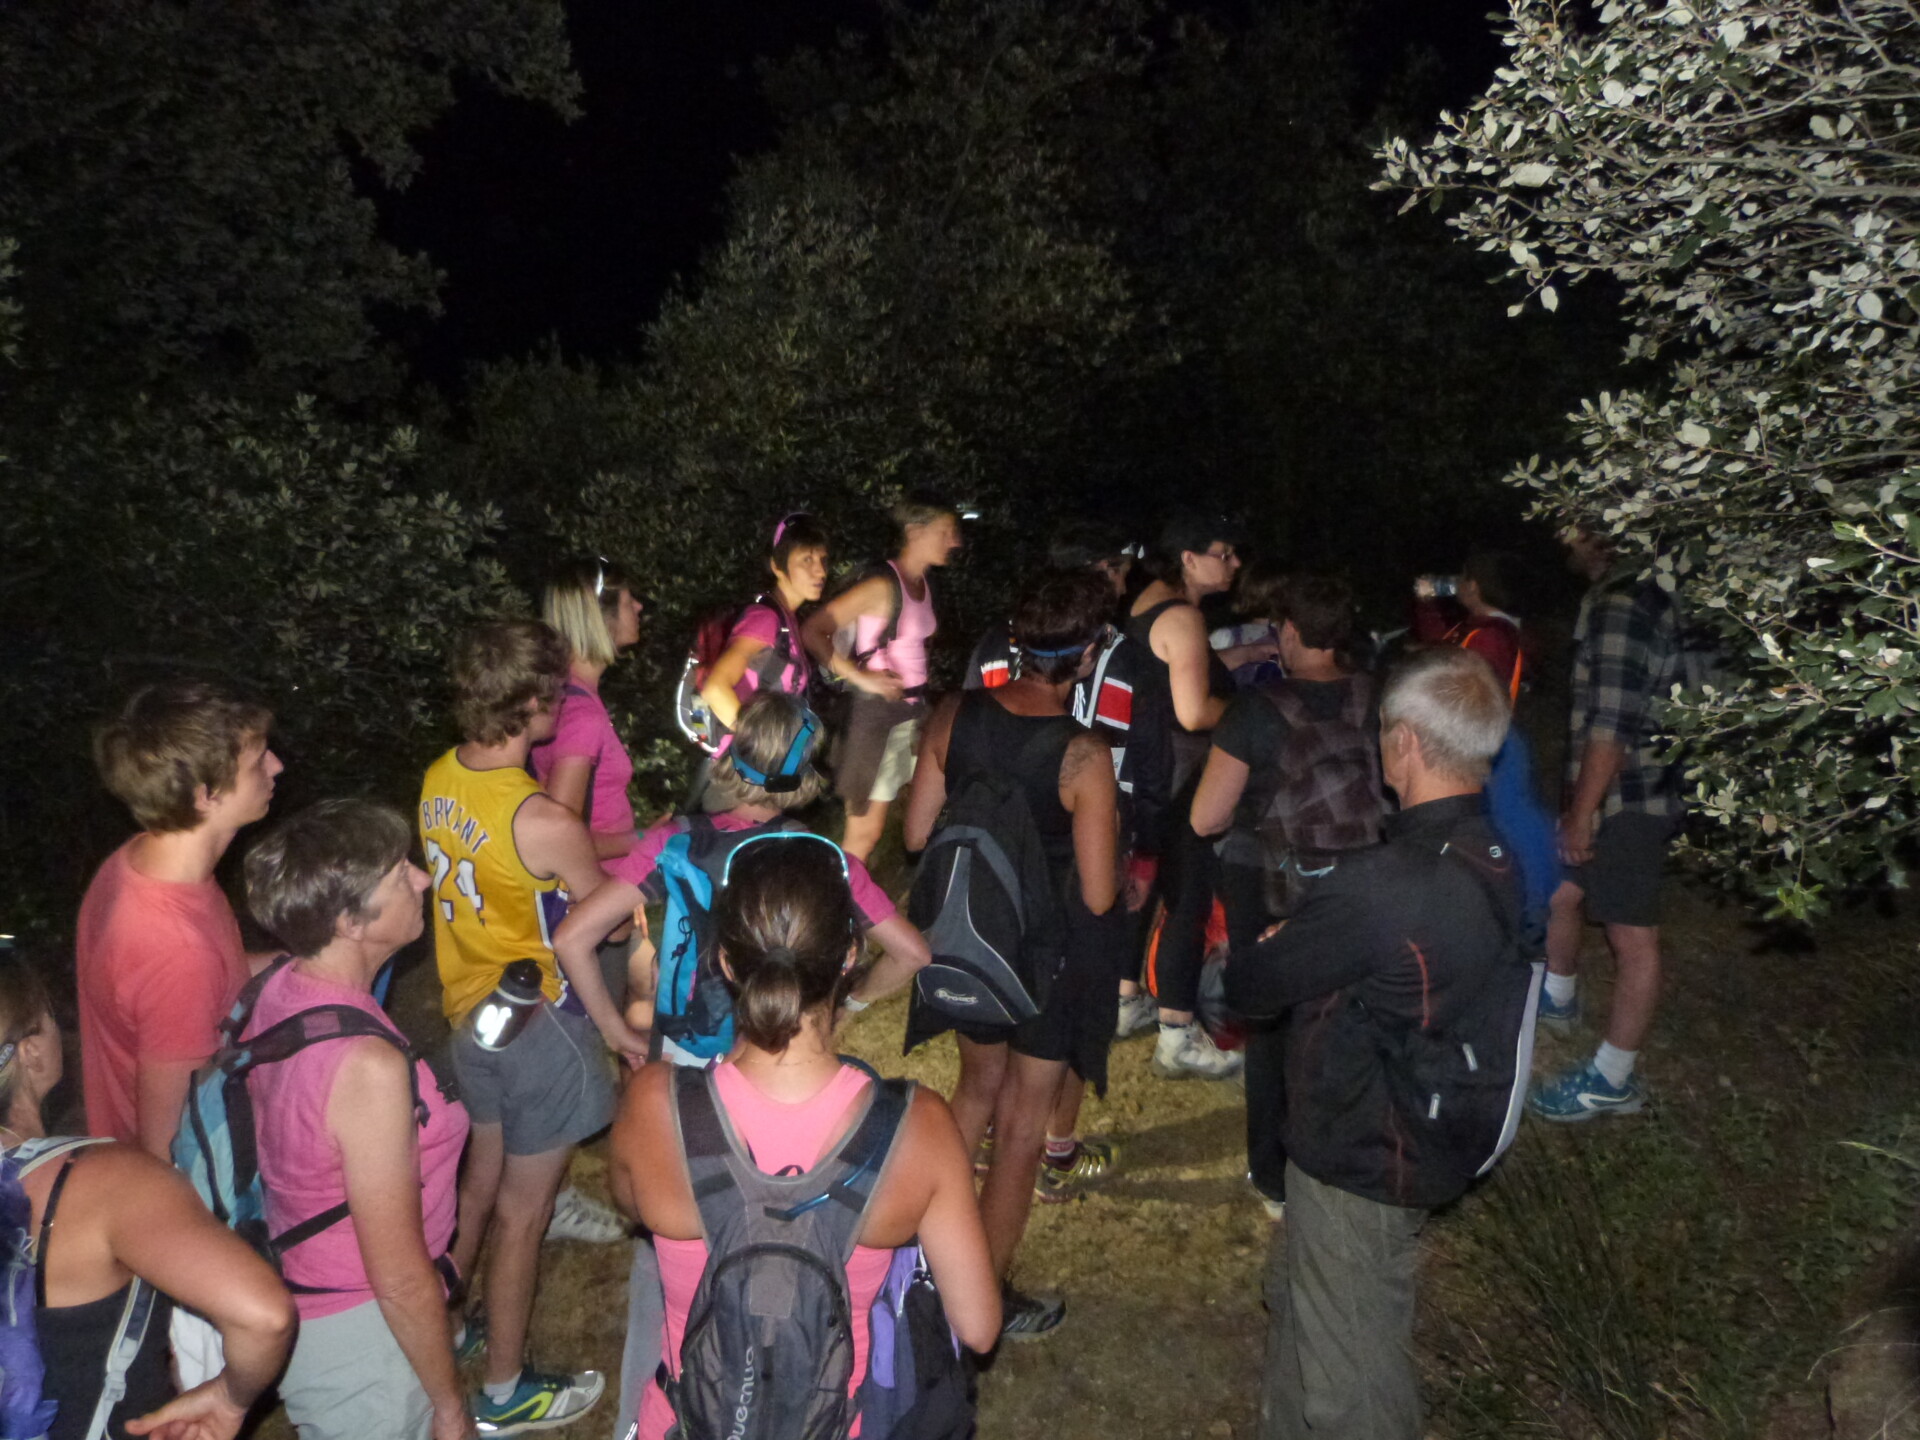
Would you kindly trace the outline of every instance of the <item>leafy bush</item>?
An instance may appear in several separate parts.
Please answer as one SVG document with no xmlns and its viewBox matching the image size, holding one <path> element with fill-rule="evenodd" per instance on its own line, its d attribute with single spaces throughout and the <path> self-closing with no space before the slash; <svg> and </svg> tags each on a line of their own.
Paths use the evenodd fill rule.
<svg viewBox="0 0 1920 1440">
<path fill-rule="evenodd" d="M 125 817 L 90 802 L 99 793 L 86 751 L 89 727 L 119 694 L 145 678 L 182 671 L 214 674 L 257 694 L 274 706 L 291 799 L 323 793 L 372 793 L 405 803 L 424 764 L 449 733 L 443 691 L 449 636 L 471 617 L 525 608 L 488 549 L 496 516 L 408 486 L 416 437 L 406 430 L 375 437 L 320 418 L 310 401 L 265 417 L 234 406 L 206 406 L 189 421 L 145 408 L 110 426 L 70 426 L 52 445 L 18 461 L 3 539 L 10 552 L 40 556 L 43 566 L 19 598 L 23 627 L 9 638 L 2 700 L 20 735 L 3 759 L 7 817 L 1 833 L 10 884 L 18 894 L 71 895 L 105 834 L 124 832 Z"/>
<path fill-rule="evenodd" d="M 1556 310 L 1561 284 L 1606 275 L 1626 290 L 1630 360 L 1665 361 L 1664 384 L 1598 395 L 1574 416 L 1581 453 L 1560 463 L 1528 462 L 1508 478 L 1536 496 L 1536 514 L 1596 525 L 1729 637 L 1733 665 L 1717 686 L 1685 697 L 1672 713 L 1698 807 L 1713 821 L 1709 860 L 1797 916 L 1818 910 L 1836 889 L 1884 876 L 1903 883 L 1902 847 L 1920 825 L 1920 758 L 1907 736 L 1920 707 L 1920 610 L 1914 508 L 1920 477 L 1910 431 L 1920 384 L 1920 264 L 1912 130 L 1920 100 L 1920 18 L 1901 0 L 1865 0 L 1840 8 L 1803 0 L 1608 0 L 1591 28 L 1562 0 L 1510 0 L 1509 59 L 1487 91 L 1422 147 L 1396 139 L 1381 150 L 1387 185 L 1452 210 L 1449 223 L 1524 284 L 1528 301 Z"/>
</svg>

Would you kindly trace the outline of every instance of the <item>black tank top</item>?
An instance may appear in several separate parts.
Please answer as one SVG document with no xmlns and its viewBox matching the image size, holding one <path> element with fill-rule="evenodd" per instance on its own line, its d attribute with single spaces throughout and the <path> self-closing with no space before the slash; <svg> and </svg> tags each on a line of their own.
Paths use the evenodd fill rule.
<svg viewBox="0 0 1920 1440">
<path fill-rule="evenodd" d="M 118 1327 L 132 1282 L 109 1295 L 82 1305 L 51 1307 L 44 1302 L 44 1275 L 58 1207 L 75 1155 L 63 1159 L 43 1212 L 37 1247 L 37 1330 L 45 1371 L 45 1393 L 58 1399 L 59 1407 L 47 1440 L 84 1440 L 104 1383 L 108 1350 Z M 164 1295 L 156 1297 L 142 1346 L 127 1374 L 127 1392 L 111 1413 L 107 1434 L 115 1440 L 133 1440 L 124 1429 L 125 1422 L 160 1407 L 175 1396 L 170 1374 L 169 1335 L 172 1304 Z"/>
<path fill-rule="evenodd" d="M 1201 772 L 1209 745 L 1207 732 L 1190 731 L 1181 726 L 1171 697 L 1170 668 L 1151 648 L 1150 635 L 1154 624 L 1167 610 L 1187 602 L 1176 597 L 1159 603 L 1142 612 L 1129 617 L 1124 628 L 1126 636 L 1141 648 L 1144 668 L 1154 674 L 1156 687 L 1164 703 L 1161 708 L 1170 729 L 1173 765 L 1171 779 L 1172 792 L 1176 797 L 1186 794 Z M 1209 695 L 1229 699 L 1235 692 L 1232 675 L 1209 644 L 1207 648 L 1207 680 Z M 1167 822 L 1177 829 L 1185 807 L 1176 805 Z"/>
<path fill-rule="evenodd" d="M 1083 729 L 1070 715 L 1028 716 L 1014 714 L 996 700 L 994 690 L 965 691 L 953 723 L 945 769 L 949 794 L 978 774 L 1010 779 L 1023 791 L 1049 861 L 1057 869 L 1073 862 L 1073 818 L 1059 798 L 1060 773 L 1066 747 Z"/>
</svg>

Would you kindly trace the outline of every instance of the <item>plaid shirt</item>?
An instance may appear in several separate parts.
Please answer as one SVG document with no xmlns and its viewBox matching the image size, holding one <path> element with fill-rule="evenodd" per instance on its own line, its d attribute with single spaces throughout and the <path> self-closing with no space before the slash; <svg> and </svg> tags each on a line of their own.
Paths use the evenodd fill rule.
<svg viewBox="0 0 1920 1440">
<path fill-rule="evenodd" d="M 1593 586 L 1583 600 L 1574 632 L 1573 698 L 1567 772 L 1568 794 L 1572 793 L 1587 742 L 1595 738 L 1615 741 L 1625 749 L 1623 759 L 1605 800 L 1603 814 L 1628 811 L 1676 817 L 1683 811 L 1679 767 L 1661 759 L 1666 744 L 1651 713 L 1651 701 L 1666 697 L 1683 678 L 1677 607 L 1673 597 L 1651 580 L 1636 579 L 1631 572 L 1615 571 Z"/>
</svg>

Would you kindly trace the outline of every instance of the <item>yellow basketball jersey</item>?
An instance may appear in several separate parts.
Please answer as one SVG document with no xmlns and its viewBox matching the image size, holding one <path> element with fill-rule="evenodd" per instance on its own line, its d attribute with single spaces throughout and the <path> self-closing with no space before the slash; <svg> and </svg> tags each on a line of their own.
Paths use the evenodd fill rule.
<svg viewBox="0 0 1920 1440">
<path fill-rule="evenodd" d="M 565 913 L 567 896 L 557 879 L 542 880 L 529 873 L 515 847 L 512 822 L 520 806 L 542 788 L 527 771 L 513 766 L 478 771 L 466 767 L 450 749 L 426 771 L 418 821 L 432 883 L 431 902 L 437 965 L 443 988 L 443 1008 L 450 1022 L 458 1025 L 468 1011 L 494 990 L 505 967 L 517 959 L 533 959 L 543 968 L 543 993 L 556 1002 L 562 993 L 557 963 L 551 947 L 551 929 Z"/>
</svg>

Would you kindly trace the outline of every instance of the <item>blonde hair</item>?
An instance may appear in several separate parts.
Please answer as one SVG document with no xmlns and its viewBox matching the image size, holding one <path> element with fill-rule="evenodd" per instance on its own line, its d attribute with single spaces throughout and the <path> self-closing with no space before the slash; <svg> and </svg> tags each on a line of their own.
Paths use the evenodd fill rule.
<svg viewBox="0 0 1920 1440">
<path fill-rule="evenodd" d="M 233 786 L 241 754 L 252 740 L 264 740 L 273 717 L 265 707 L 241 700 L 218 685 L 199 681 L 178 681 L 142 687 L 130 697 L 117 715 L 96 729 L 93 746 L 95 762 L 107 790 L 129 807 L 137 823 L 147 831 L 160 833 L 190 830 L 201 821 L 196 799 L 200 786 L 217 795 Z"/>
<path fill-rule="evenodd" d="M 1484 781 L 1508 731 L 1511 715 L 1507 691 L 1481 655 L 1458 647 L 1448 646 L 1418 650 L 1391 671 L 1382 694 L 1380 723 L 1383 734 L 1402 724 L 1419 740 L 1422 756 L 1430 768 L 1466 781 Z"/>
<path fill-rule="evenodd" d="M 801 760 L 805 769 L 798 789 L 772 793 L 740 776 L 732 760 L 736 751 L 740 752 L 751 766 L 770 776 L 781 767 L 809 712 L 803 703 L 783 691 L 763 690 L 752 696 L 740 710 L 733 732 L 732 745 L 716 764 L 710 778 L 706 807 L 718 813 L 748 806 L 769 806 L 784 813 L 802 808 L 820 798 L 827 781 L 810 762 L 821 740 L 818 730 Z"/>
<path fill-rule="evenodd" d="M 596 558 L 569 561 L 543 591 L 542 618 L 566 641 L 574 658 L 583 663 L 603 667 L 612 664 L 618 654 L 611 627 L 622 591 L 630 594 L 633 587 L 623 571 L 606 559 Z"/>
<path fill-rule="evenodd" d="M 953 506 L 925 496 L 907 496 L 893 504 L 889 510 L 890 517 L 898 529 L 903 544 L 909 528 L 931 524 L 945 517 L 958 518 L 958 512 Z"/>
</svg>

